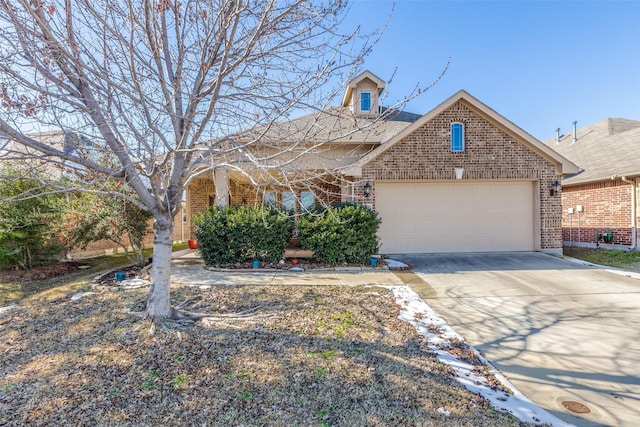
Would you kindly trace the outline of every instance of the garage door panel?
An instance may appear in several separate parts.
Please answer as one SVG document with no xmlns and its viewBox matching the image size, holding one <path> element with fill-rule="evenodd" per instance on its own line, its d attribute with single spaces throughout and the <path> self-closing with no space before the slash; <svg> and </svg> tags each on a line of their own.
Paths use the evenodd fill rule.
<svg viewBox="0 0 640 427">
<path fill-rule="evenodd" d="M 534 250 L 534 215 L 533 182 L 466 182 L 422 183 L 391 183 L 377 182 L 376 187 L 376 207 L 382 220 L 379 233 L 381 240 L 381 251 L 387 253 L 471 252 L 527 250 Z"/>
</svg>

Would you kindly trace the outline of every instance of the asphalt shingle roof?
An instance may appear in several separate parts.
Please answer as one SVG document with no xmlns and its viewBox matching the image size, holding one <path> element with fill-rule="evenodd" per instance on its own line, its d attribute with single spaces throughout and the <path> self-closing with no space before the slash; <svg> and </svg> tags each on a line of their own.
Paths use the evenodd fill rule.
<svg viewBox="0 0 640 427">
<path fill-rule="evenodd" d="M 266 128 L 262 127 L 250 131 L 242 132 L 239 136 L 238 140 L 255 139 L 265 143 L 278 142 L 298 142 L 302 141 L 314 143 L 359 143 L 378 144 L 390 138 L 421 117 L 421 115 L 403 111 L 382 109 L 381 116 L 354 115 L 348 107 L 333 107 L 326 110 L 309 114 L 287 121 L 275 123 Z"/>
<path fill-rule="evenodd" d="M 622 177 L 640 176 L 640 121 L 617 118 L 608 118 L 601 121 L 577 130 L 577 137 L 574 143 L 573 132 L 569 132 L 561 137 L 559 141 L 554 138 L 543 142 L 544 143 L 580 167 L 582 171 L 576 175 L 565 177 L 562 185 L 567 185 L 606 180 L 613 176 Z"/>
</svg>

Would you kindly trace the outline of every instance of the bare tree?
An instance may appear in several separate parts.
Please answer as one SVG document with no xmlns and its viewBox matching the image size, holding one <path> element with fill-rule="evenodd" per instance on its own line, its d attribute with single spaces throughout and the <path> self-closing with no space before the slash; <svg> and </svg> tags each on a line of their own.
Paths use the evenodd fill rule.
<svg viewBox="0 0 640 427">
<path fill-rule="evenodd" d="M 134 189 L 141 201 L 131 200 L 152 213 L 154 220 L 154 244 L 153 285 L 147 304 L 147 315 L 157 321 L 174 317 L 175 313 L 170 304 L 169 281 L 174 218 L 179 209 L 185 181 L 190 173 L 199 141 L 220 139 L 224 134 L 277 120 L 310 100 L 316 89 L 340 72 L 347 73 L 358 64 L 369 45 L 359 40 L 357 32 L 346 36 L 335 33 L 347 7 L 341 1 L 312 2 L 301 0 L 126 0 L 122 1 L 90 0 L 1 0 L 0 5 L 1 34 L 0 61 L 0 96 L 3 108 L 0 129 L 4 136 L 40 154 L 41 159 L 60 159 L 80 170 L 123 181 Z M 91 157 L 45 143 L 29 136 L 32 132 L 52 129 L 80 133 L 91 140 L 93 145 L 113 154 L 117 160 L 117 167 L 94 162 Z"/>
<path fill-rule="evenodd" d="M 235 141 L 224 137 L 242 129 L 266 129 L 302 108 L 322 109 L 336 92 L 325 89 L 327 83 L 338 82 L 334 89 L 354 75 L 379 34 L 363 35 L 357 29 L 345 35 L 337 32 L 348 9 L 344 1 L 271 0 L 0 0 L 0 101 L 2 106 L 0 136 L 18 143 L 21 149 L 4 146 L 5 159 L 28 156 L 61 164 L 94 183 L 107 178 L 120 180 L 133 189 L 138 198 L 127 199 L 152 214 L 154 221 L 153 283 L 145 313 L 155 321 L 163 321 L 179 314 L 170 305 L 170 266 L 174 219 L 180 208 L 185 182 L 202 161 L 202 152 L 223 163 L 227 156 L 260 139 L 260 131 L 250 140 Z M 80 134 L 89 143 L 86 150 L 68 150 L 31 135 L 46 131 Z M 90 150 L 100 150 L 101 156 L 87 155 Z M 289 164 L 296 155 L 289 155 L 282 164 Z M 106 155 L 114 161 L 96 161 Z M 260 159 L 252 158 L 258 168 Z"/>
</svg>

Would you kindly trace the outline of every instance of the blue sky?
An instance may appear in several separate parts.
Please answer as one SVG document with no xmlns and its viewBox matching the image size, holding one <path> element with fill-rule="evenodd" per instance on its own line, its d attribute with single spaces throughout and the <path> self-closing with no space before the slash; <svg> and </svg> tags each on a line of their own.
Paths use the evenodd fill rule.
<svg viewBox="0 0 640 427">
<path fill-rule="evenodd" d="M 418 83 L 427 84 L 436 78 L 451 56 L 450 69 L 435 87 L 411 102 L 406 109 L 423 115 L 462 88 L 537 138 L 543 140 L 554 137 L 556 128 L 560 126 L 562 134 L 570 132 L 574 119 L 580 128 L 611 116 L 640 120 L 640 1 L 442 1 L 398 0 L 395 5 L 390 23 L 381 40 L 367 60 L 365 67 L 384 80 L 389 79 L 396 67 L 397 72 L 389 89 L 387 104 L 403 97 Z M 345 26 L 361 25 L 366 31 L 381 27 L 393 6 L 392 2 L 384 0 L 353 0 Z"/>
</svg>

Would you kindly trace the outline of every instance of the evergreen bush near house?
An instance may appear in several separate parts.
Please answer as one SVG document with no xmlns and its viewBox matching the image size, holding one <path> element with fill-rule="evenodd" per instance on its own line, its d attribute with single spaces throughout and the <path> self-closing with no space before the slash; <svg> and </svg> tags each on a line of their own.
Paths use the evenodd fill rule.
<svg viewBox="0 0 640 427">
<path fill-rule="evenodd" d="M 13 175 L 15 179 L 0 179 L 0 200 L 16 198 L 12 201 L 3 201 L 0 205 L 0 267 L 11 267 L 18 266 L 25 269 L 56 259 L 64 252 L 64 248 L 56 238 L 53 225 L 60 221 L 62 200 L 61 196 L 53 194 L 47 194 L 45 188 L 35 180 L 26 178 L 21 178 L 18 171 L 8 171 L 7 175 Z"/>
<path fill-rule="evenodd" d="M 299 240 L 303 248 L 312 250 L 316 259 L 325 262 L 340 263 L 344 262 L 353 263 L 364 263 L 368 261 L 369 256 L 378 252 L 379 244 L 377 233 L 380 224 L 380 220 L 376 212 L 366 206 L 358 204 L 343 203 L 332 206 L 321 214 L 309 214 L 302 217 L 298 225 L 299 235 Z"/>
<path fill-rule="evenodd" d="M 195 234 L 198 241 L 198 246 L 203 259 L 207 265 L 222 265 L 240 261 L 255 260 L 270 262 L 278 262 L 283 256 L 285 247 L 291 238 L 293 227 L 293 220 L 273 208 L 265 207 L 251 207 L 239 206 L 219 207 L 213 206 L 206 212 L 195 217 L 193 222 L 196 226 Z"/>
<path fill-rule="evenodd" d="M 63 194 L 58 193 L 55 189 L 43 183 L 51 178 L 21 164 L 15 167 L 3 167 L 1 173 L 3 177 L 0 182 L 0 267 L 14 267 L 27 268 L 59 259 L 67 252 L 76 247 L 85 248 L 90 242 L 109 240 L 122 246 L 129 257 L 128 245 L 133 246 L 137 262 L 141 265 L 145 262 L 143 250 L 144 237 L 149 233 L 148 221 L 152 217 L 149 213 L 140 209 L 133 202 L 108 194 L 95 194 L 69 191 Z M 126 195 L 130 198 L 136 199 L 135 195 L 118 181 L 104 181 L 96 188 L 102 192 L 109 191 Z M 75 184 L 69 176 L 62 176 L 57 184 L 64 183 L 68 188 Z"/>
</svg>

